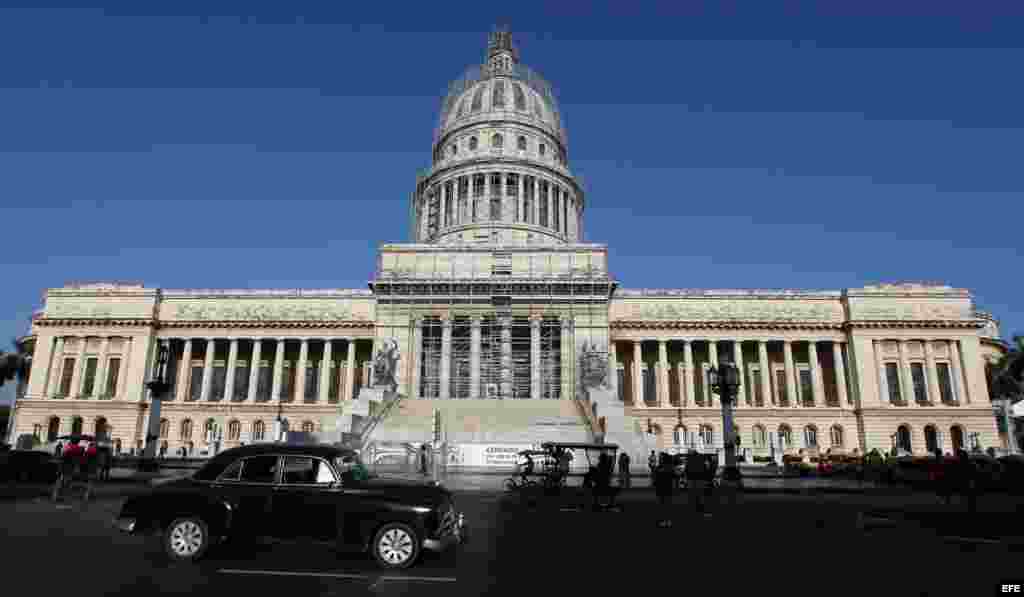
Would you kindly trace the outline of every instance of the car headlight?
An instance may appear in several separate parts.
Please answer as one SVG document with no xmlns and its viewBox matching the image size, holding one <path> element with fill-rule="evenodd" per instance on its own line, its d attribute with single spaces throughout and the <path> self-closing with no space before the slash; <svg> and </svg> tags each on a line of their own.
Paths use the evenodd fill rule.
<svg viewBox="0 0 1024 597">
<path fill-rule="evenodd" d="M 420 506 L 416 506 L 418 507 L 413 507 L 413 511 L 417 513 L 424 514 L 431 512 L 434 509 L 430 507 Z"/>
</svg>

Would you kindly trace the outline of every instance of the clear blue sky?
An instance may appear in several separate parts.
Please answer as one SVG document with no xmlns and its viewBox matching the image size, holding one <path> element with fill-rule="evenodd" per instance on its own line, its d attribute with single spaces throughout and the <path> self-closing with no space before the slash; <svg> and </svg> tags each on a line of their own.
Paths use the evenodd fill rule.
<svg viewBox="0 0 1024 597">
<path fill-rule="evenodd" d="M 442 91 L 464 68 L 482 61 L 487 32 L 500 20 L 511 25 L 524 62 L 553 82 L 569 133 L 571 166 L 587 180 L 586 240 L 609 244 L 611 270 L 625 287 L 752 288 L 845 288 L 881 281 L 937 280 L 973 291 L 977 304 L 1000 317 L 1005 335 L 1024 330 L 1024 311 L 1020 306 L 1024 209 L 1024 6 L 1020 2 L 898 1 L 607 2 L 588 6 L 567 2 L 473 3 L 129 2 L 56 5 L 35 0 L 0 10 L 0 208 L 6 247 L 0 258 L 5 283 L 0 298 L 0 339 L 23 334 L 44 290 L 70 281 L 119 280 L 170 288 L 365 287 L 373 272 L 377 243 L 408 240 L 408 201 L 417 170 L 427 166 Z"/>
</svg>

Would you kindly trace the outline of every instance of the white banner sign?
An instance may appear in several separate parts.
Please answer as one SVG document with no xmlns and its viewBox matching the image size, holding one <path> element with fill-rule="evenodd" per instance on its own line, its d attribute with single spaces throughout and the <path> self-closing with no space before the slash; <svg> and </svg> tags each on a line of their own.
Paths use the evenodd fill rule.
<svg viewBox="0 0 1024 597">
<path fill-rule="evenodd" d="M 505 468 L 513 468 L 517 461 L 517 455 L 520 451 L 532 449 L 539 449 L 539 446 L 525 443 L 521 444 L 470 444 L 448 445 L 448 464 L 466 466 Z"/>
</svg>

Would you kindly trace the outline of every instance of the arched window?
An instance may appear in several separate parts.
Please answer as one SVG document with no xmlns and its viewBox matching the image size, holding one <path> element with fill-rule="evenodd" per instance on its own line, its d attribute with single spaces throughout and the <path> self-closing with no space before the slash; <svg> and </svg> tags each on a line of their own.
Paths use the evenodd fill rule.
<svg viewBox="0 0 1024 597">
<path fill-rule="evenodd" d="M 926 448 L 930 455 L 939 450 L 937 428 L 933 425 L 930 424 L 925 426 L 924 431 L 926 443 Z"/>
<path fill-rule="evenodd" d="M 311 421 L 303 421 L 301 428 L 302 432 L 307 433 L 313 433 L 314 429 L 314 423 Z"/>
<path fill-rule="evenodd" d="M 778 433 L 779 437 L 781 438 L 783 449 L 788 449 L 792 447 L 792 430 L 788 425 L 784 424 L 779 426 Z"/>
<path fill-rule="evenodd" d="M 474 136 L 470 138 L 469 143 L 469 150 L 474 151 L 476 150 L 478 146 L 478 142 L 477 137 Z"/>
<path fill-rule="evenodd" d="M 497 133 L 492 136 L 492 147 L 497 148 L 503 148 L 503 136 Z"/>
<path fill-rule="evenodd" d="M 453 143 L 453 144 L 450 145 L 450 147 L 449 151 L 451 156 L 453 156 L 457 155 L 457 145 Z"/>
<path fill-rule="evenodd" d="M 482 108 L 482 100 L 485 87 L 484 85 L 480 85 L 474 95 L 472 100 L 471 111 L 474 112 L 480 111 Z"/>
<path fill-rule="evenodd" d="M 190 440 L 192 437 L 192 431 L 193 425 L 191 420 L 186 418 L 182 421 L 180 429 L 180 440 Z"/>
<path fill-rule="evenodd" d="M 52 442 L 56 440 L 59 435 L 60 425 L 60 420 L 58 416 L 54 416 L 49 419 L 47 433 L 47 441 Z"/>
<path fill-rule="evenodd" d="M 504 81 L 499 79 L 494 84 L 492 99 L 492 108 L 504 108 L 505 104 L 505 96 Z"/>
<path fill-rule="evenodd" d="M 843 434 L 843 430 L 841 426 L 837 424 L 838 425 L 833 425 L 830 429 L 830 438 L 831 446 L 836 447 L 842 447 L 844 442 Z"/>
<path fill-rule="evenodd" d="M 460 103 L 457 114 L 457 117 L 461 117 L 465 114 L 466 110 L 467 99 L 465 96 Z"/>
<path fill-rule="evenodd" d="M 160 420 L 159 429 L 159 434 L 160 438 L 165 439 L 169 436 L 169 427 L 170 427 L 168 419 L 164 418 Z"/>
<path fill-rule="evenodd" d="M 896 445 L 898 449 L 908 452 L 912 452 L 911 435 L 909 427 L 905 425 L 900 425 L 897 430 L 896 439 Z"/>
<path fill-rule="evenodd" d="M 706 424 L 700 426 L 699 431 L 700 436 L 703 443 L 706 447 L 711 447 L 713 444 L 713 430 L 711 426 Z"/>
<path fill-rule="evenodd" d="M 950 437 L 952 444 L 952 448 L 954 452 L 964 448 L 964 432 L 962 426 L 958 425 L 953 425 L 950 429 Z"/>
<path fill-rule="evenodd" d="M 683 445 L 686 443 L 687 433 L 685 425 L 678 425 L 674 428 L 673 435 L 673 443 L 676 445 Z"/>
<path fill-rule="evenodd" d="M 233 420 L 229 422 L 228 433 L 228 440 L 236 441 L 240 439 L 241 427 L 241 423 L 237 420 Z"/>
<path fill-rule="evenodd" d="M 523 151 L 527 150 L 527 141 L 525 136 L 519 136 L 517 142 L 517 146 L 518 150 Z"/>
<path fill-rule="evenodd" d="M 543 157 L 546 153 L 546 145 L 542 142 L 539 146 L 539 154 Z"/>
<path fill-rule="evenodd" d="M 762 425 L 758 424 L 753 427 L 752 440 L 753 438 L 753 446 L 757 448 L 761 448 L 766 446 L 767 442 L 766 430 Z"/>
<path fill-rule="evenodd" d="M 515 105 L 515 109 L 525 111 L 526 109 L 526 102 L 525 95 L 520 85 L 516 83 L 513 83 L 514 97 Z"/>
<path fill-rule="evenodd" d="M 102 417 L 97 417 L 94 423 L 94 436 L 98 439 L 105 438 L 108 432 L 107 426 L 107 422 L 106 418 L 101 416 Z"/>
<path fill-rule="evenodd" d="M 807 425 L 804 429 L 804 446 L 807 448 L 817 448 L 818 444 L 817 442 L 816 429 L 815 425 Z"/>
<path fill-rule="evenodd" d="M 203 439 L 207 441 L 211 441 L 213 431 L 216 429 L 216 422 L 212 417 L 206 420 L 204 427 L 204 434 Z"/>
<path fill-rule="evenodd" d="M 83 430 L 83 420 L 81 416 L 77 416 L 72 419 L 71 434 L 76 435 L 82 434 Z"/>
<path fill-rule="evenodd" d="M 252 439 L 255 441 L 262 441 L 264 438 L 265 430 L 264 423 L 258 420 L 252 423 Z"/>
</svg>

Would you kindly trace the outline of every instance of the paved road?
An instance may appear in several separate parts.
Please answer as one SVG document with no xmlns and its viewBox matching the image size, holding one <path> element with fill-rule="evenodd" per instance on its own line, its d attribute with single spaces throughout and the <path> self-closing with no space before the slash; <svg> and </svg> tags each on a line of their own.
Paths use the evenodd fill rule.
<svg viewBox="0 0 1024 597">
<path fill-rule="evenodd" d="M 716 590 L 728 594 L 827 591 L 838 596 L 860 591 L 875 595 L 990 595 L 996 582 L 1018 570 L 1019 554 L 1000 544 L 965 545 L 941 540 L 927 530 L 898 528 L 866 532 L 856 528 L 857 512 L 900 505 L 914 498 L 924 505 L 929 497 L 891 498 L 887 504 L 869 496 L 794 496 L 742 495 L 738 506 L 717 506 L 711 518 L 697 517 L 682 503 L 674 508 L 675 525 L 670 530 L 656 527 L 656 508 L 649 495 L 626 496 L 620 513 L 565 512 L 554 509 L 525 510 L 496 494 L 474 493 L 456 497 L 474 531 L 472 544 L 455 557 L 429 557 L 412 570 L 383 576 L 365 556 L 342 555 L 317 547 L 274 545 L 218 550 L 200 565 L 175 565 L 165 561 L 158 541 L 120 535 L 106 526 L 119 504 L 105 499 L 83 508 L 61 509 L 47 502 L 20 501 L 0 503 L 7 532 L 5 585 L 31 587 L 45 594 L 74 587 L 75 595 L 154 594 L 225 595 L 237 590 L 244 594 L 285 594 L 291 597 L 339 595 L 504 595 L 526 590 L 538 596 L 558 591 L 612 595 L 633 588 L 648 593 L 659 589 Z M 41 573 L 43 561 L 63 559 L 50 576 Z M 1012 502 L 991 500 L 982 507 L 1010 511 Z"/>
</svg>

